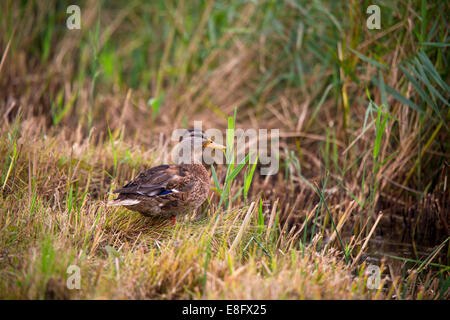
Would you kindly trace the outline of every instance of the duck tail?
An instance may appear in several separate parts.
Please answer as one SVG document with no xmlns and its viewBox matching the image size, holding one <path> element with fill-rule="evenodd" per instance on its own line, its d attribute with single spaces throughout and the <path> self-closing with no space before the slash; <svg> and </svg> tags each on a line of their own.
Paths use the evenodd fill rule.
<svg viewBox="0 0 450 320">
<path fill-rule="evenodd" d="M 107 206 L 129 206 L 137 204 L 141 202 L 140 200 L 132 199 L 116 199 L 109 201 L 107 204 Z"/>
</svg>

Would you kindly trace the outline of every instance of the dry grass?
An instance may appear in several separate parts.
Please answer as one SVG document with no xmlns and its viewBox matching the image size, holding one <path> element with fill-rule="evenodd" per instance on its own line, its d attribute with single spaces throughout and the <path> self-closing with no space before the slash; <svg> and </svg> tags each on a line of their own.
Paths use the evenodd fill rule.
<svg viewBox="0 0 450 320">
<path fill-rule="evenodd" d="M 77 152 L 68 145 L 64 146 L 67 140 L 60 136 L 53 138 L 23 138 L 20 144 L 20 152 L 10 184 L 17 186 L 13 194 L 4 190 L 1 206 L 2 244 L 2 296 L 10 298 L 148 298 L 158 299 L 189 298 L 267 299 L 292 298 L 360 298 L 369 297 L 363 277 L 355 278 L 336 250 L 318 251 L 313 249 L 318 239 L 301 250 L 293 248 L 292 235 L 259 230 L 255 205 L 252 210 L 249 224 L 232 249 L 248 208 L 241 205 L 214 217 L 215 209 L 208 208 L 206 216 L 182 220 L 174 229 L 168 221 L 154 221 L 123 209 L 111 209 L 94 196 L 106 197 L 109 183 L 104 174 L 104 162 L 113 162 L 110 148 L 83 144 Z M 71 291 L 65 288 L 66 267 L 74 263 L 81 268 L 83 289 Z M 133 168 L 122 166 L 122 174 L 132 175 Z M 152 153 L 142 154 L 142 162 L 150 161 Z M 254 236 L 261 245 L 251 241 Z"/>
<path fill-rule="evenodd" d="M 169 0 L 147 4 L 133 3 L 125 8 L 116 3 L 101 7 L 95 0 L 82 3 L 82 30 L 70 31 L 65 28 L 65 5 L 54 3 L 3 1 L 0 16 L 0 107 L 3 117 L 0 145 L 0 297 L 9 299 L 66 298 L 188 299 L 449 299 L 449 148 L 448 31 L 444 4 L 381 3 L 383 28 L 376 32 L 365 29 L 365 9 L 355 4 L 336 4 L 332 1 L 305 3 L 298 1 L 224 4 L 220 1 L 177 5 Z M 168 161 L 171 130 L 192 125 L 193 120 L 202 120 L 210 127 L 225 129 L 236 107 L 238 128 L 280 128 L 281 134 L 280 172 L 272 177 L 255 174 L 247 199 L 238 194 L 244 179 L 242 172 L 232 183 L 230 190 L 235 199 L 219 207 L 219 194 L 212 191 L 208 203 L 173 228 L 168 222 L 150 220 L 123 209 L 104 207 L 112 189 L 135 176 L 142 169 Z M 367 263 L 383 266 L 381 290 L 367 290 Z M 67 267 L 73 263 L 81 267 L 82 285 L 80 290 L 66 289 Z M 225 179 L 226 167 L 216 167 L 221 185 Z M 339 21 L 339 16 L 349 16 L 348 21 Z"/>
</svg>

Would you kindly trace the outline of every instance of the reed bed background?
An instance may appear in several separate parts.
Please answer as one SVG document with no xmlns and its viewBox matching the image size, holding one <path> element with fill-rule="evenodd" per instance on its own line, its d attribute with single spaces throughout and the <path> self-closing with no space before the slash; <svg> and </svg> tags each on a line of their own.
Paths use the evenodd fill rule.
<svg viewBox="0 0 450 320">
<path fill-rule="evenodd" d="M 449 299 L 449 143 L 448 4 L 444 1 L 375 1 L 381 7 L 381 30 L 366 29 L 368 1 L 154 1 L 147 3 L 136 1 L 81 1 L 81 30 L 68 30 L 66 25 L 68 1 L 5 1 L 0 3 L 0 107 L 3 123 L 0 129 L 0 296 L 4 299 L 344 299 Z M 260 176 L 258 164 L 233 164 L 211 167 L 211 194 L 202 208 L 173 227 L 169 222 L 149 219 L 122 208 L 105 207 L 105 202 L 112 197 L 111 191 L 148 167 L 167 162 L 172 129 L 191 126 L 198 119 L 211 128 L 280 129 L 280 169 L 276 175 Z M 367 288 L 367 268 L 371 263 L 382 267 L 381 286 L 377 291 Z M 68 265 L 81 267 L 81 290 L 69 290 L 66 286 Z"/>
</svg>

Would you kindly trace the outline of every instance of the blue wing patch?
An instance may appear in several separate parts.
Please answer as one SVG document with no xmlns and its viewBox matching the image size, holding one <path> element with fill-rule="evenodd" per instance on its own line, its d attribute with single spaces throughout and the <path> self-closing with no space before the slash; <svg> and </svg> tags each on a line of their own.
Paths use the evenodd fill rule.
<svg viewBox="0 0 450 320">
<path fill-rule="evenodd" d="M 169 194 L 173 192 L 174 191 L 169 190 L 165 190 L 161 192 L 162 193 L 156 194 L 159 196 Z"/>
</svg>

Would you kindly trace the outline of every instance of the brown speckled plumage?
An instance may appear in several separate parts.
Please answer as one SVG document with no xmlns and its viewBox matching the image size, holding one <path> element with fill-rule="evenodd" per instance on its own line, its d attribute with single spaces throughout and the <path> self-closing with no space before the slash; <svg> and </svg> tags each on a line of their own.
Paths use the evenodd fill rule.
<svg viewBox="0 0 450 320">
<path fill-rule="evenodd" d="M 116 200 L 132 199 L 141 201 L 133 205 L 126 206 L 128 209 L 139 212 L 145 216 L 155 216 L 170 217 L 183 215 L 193 211 L 205 201 L 209 190 L 209 177 L 207 172 L 203 165 L 199 164 L 184 164 L 180 165 L 161 165 L 147 170 L 141 173 L 133 180 L 122 188 L 114 192 L 120 194 Z M 165 190 L 177 190 L 167 194 L 158 195 L 158 193 L 164 193 Z"/>
<path fill-rule="evenodd" d="M 118 197 L 107 204 L 114 206 L 120 205 L 149 217 L 158 217 L 173 218 L 187 214 L 197 209 L 205 200 L 208 194 L 210 178 L 206 169 L 201 163 L 195 163 L 192 158 L 188 163 L 156 166 L 140 173 L 136 178 L 121 188 L 113 192 L 118 193 Z M 202 151 L 205 147 L 224 148 L 224 147 L 214 143 L 204 136 L 203 132 L 199 133 L 191 130 L 184 142 L 190 145 L 194 140 L 199 139 L 202 141 Z"/>
</svg>

